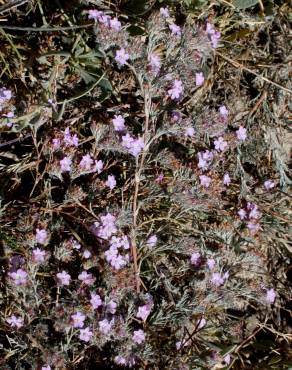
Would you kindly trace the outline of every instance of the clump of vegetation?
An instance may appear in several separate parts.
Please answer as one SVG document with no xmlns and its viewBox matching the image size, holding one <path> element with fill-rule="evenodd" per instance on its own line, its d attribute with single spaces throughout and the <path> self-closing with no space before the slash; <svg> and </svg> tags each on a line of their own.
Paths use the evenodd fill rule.
<svg viewBox="0 0 292 370">
<path fill-rule="evenodd" d="M 220 369 L 287 369 L 291 366 L 289 289 L 291 280 L 289 232 L 290 179 L 289 174 L 288 106 L 291 93 L 288 78 L 289 51 L 284 48 L 288 24 L 285 14 L 286 4 L 274 9 L 277 16 L 266 16 L 262 1 L 258 9 L 225 3 L 226 7 L 185 1 L 179 6 L 170 2 L 140 2 L 135 15 L 133 2 L 79 1 L 68 4 L 23 1 L 0 7 L 0 15 L 6 15 L 1 30 L 1 61 L 2 65 L 0 93 L 1 167 L 1 258 L 2 262 L 0 352 L 2 369 Z M 268 62 L 271 74 L 262 72 Z M 269 37 L 278 39 L 277 47 L 272 44 Z"/>
</svg>

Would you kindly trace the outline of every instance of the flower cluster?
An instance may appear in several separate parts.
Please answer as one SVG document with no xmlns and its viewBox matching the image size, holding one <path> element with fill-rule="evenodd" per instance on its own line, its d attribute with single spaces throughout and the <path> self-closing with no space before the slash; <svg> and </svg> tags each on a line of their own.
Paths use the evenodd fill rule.
<svg viewBox="0 0 292 370">
<path fill-rule="evenodd" d="M 243 221 L 247 221 L 247 227 L 250 231 L 253 234 L 257 232 L 259 230 L 260 226 L 258 222 L 258 221 L 261 216 L 261 214 L 256 204 L 249 202 L 247 202 L 247 204 L 245 208 L 241 208 L 238 212 L 239 218 Z"/>
<path fill-rule="evenodd" d="M 88 19 L 92 19 L 97 22 L 102 26 L 108 28 L 109 28 L 114 31 L 118 32 L 120 31 L 122 27 L 121 22 L 117 19 L 119 18 L 115 17 L 113 18 L 108 15 L 107 15 L 102 11 L 94 10 L 94 9 L 88 11 Z"/>
<path fill-rule="evenodd" d="M 135 138 L 133 137 L 127 133 L 126 135 L 122 136 L 122 146 L 126 148 L 130 154 L 131 154 L 135 157 L 137 157 L 145 147 L 145 144 L 142 138 Z"/>
</svg>

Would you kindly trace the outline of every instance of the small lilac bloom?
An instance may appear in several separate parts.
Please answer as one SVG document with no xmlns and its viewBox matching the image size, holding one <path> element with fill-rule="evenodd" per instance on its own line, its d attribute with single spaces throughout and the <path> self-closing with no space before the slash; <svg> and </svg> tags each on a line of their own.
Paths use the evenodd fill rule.
<svg viewBox="0 0 292 370">
<path fill-rule="evenodd" d="M 21 328 L 23 326 L 24 320 L 20 317 L 18 317 L 14 315 L 11 316 L 11 317 L 6 320 L 10 325 L 12 327 Z"/>
<path fill-rule="evenodd" d="M 219 137 L 218 139 L 214 141 L 215 148 L 217 151 L 221 151 L 223 152 L 228 146 L 227 142 L 225 141 L 224 141 L 223 137 Z"/>
<path fill-rule="evenodd" d="M 94 172 L 95 170 L 99 175 L 102 172 L 103 168 L 103 161 L 101 160 L 95 160 L 94 168 Z"/>
<path fill-rule="evenodd" d="M 216 264 L 216 262 L 213 258 L 209 258 L 208 260 L 207 258 L 207 265 L 209 269 L 209 270 L 213 270 Z"/>
<path fill-rule="evenodd" d="M 99 329 L 101 333 L 106 335 L 111 331 L 112 327 L 112 322 L 110 322 L 106 319 L 105 319 L 101 321 L 99 321 L 98 325 L 99 323 Z"/>
<path fill-rule="evenodd" d="M 206 188 L 208 188 L 210 186 L 212 179 L 209 177 L 205 175 L 201 175 L 200 177 L 199 175 L 201 185 L 205 187 Z"/>
<path fill-rule="evenodd" d="M 56 275 L 60 285 L 63 286 L 67 285 L 68 287 L 70 284 L 71 276 L 67 272 L 63 270 L 61 273 L 57 273 L 57 275 Z"/>
<path fill-rule="evenodd" d="M 133 336 L 132 338 L 135 343 L 140 344 L 145 341 L 145 334 L 143 330 L 142 329 L 138 329 L 140 330 L 137 330 L 133 332 Z"/>
<path fill-rule="evenodd" d="M 85 259 L 89 259 L 91 256 L 92 255 L 90 251 L 86 249 L 87 250 L 84 250 L 82 255 Z"/>
<path fill-rule="evenodd" d="M 90 155 L 88 154 L 87 154 L 83 156 L 79 164 L 80 168 L 84 170 L 89 171 L 91 168 L 94 162 Z"/>
<path fill-rule="evenodd" d="M 168 18 L 169 16 L 169 11 L 167 7 L 161 7 L 160 10 L 160 15 L 165 18 Z"/>
<path fill-rule="evenodd" d="M 79 339 L 83 341 L 88 342 L 90 341 L 93 335 L 93 332 L 89 329 L 91 328 L 87 327 L 83 329 L 80 329 Z"/>
<path fill-rule="evenodd" d="M 130 248 L 130 244 L 128 239 L 126 235 L 123 235 L 121 239 L 122 247 L 126 250 L 128 250 Z"/>
<path fill-rule="evenodd" d="M 82 273 L 78 275 L 78 280 L 82 281 L 85 285 L 93 285 L 96 279 L 92 274 L 87 272 L 88 271 L 83 271 Z"/>
<path fill-rule="evenodd" d="M 179 99 L 180 95 L 181 95 L 183 90 L 182 81 L 176 79 L 173 83 L 173 87 L 172 88 L 168 90 L 168 94 L 172 100 Z"/>
<path fill-rule="evenodd" d="M 114 257 L 113 257 L 110 263 L 112 267 L 113 267 L 117 270 L 121 269 L 123 267 L 127 264 L 127 262 L 126 258 L 119 254 L 118 254 Z"/>
<path fill-rule="evenodd" d="M 224 281 L 224 279 L 221 275 L 221 274 L 216 272 L 212 274 L 211 281 L 212 285 L 216 286 L 214 287 L 218 287 L 222 285 L 223 285 Z"/>
<path fill-rule="evenodd" d="M 98 20 L 100 16 L 101 12 L 96 10 L 89 10 L 88 13 L 88 19 L 91 19 Z"/>
<path fill-rule="evenodd" d="M 161 62 L 160 57 L 156 54 L 152 53 L 149 57 L 149 64 L 152 71 L 156 74 L 158 73 L 161 67 Z"/>
<path fill-rule="evenodd" d="M 112 122 L 114 126 L 115 131 L 121 131 L 125 130 L 125 127 L 126 129 L 124 122 L 125 124 L 125 122 L 124 118 L 120 115 L 116 116 L 115 114 L 114 119 L 112 119 Z"/>
<path fill-rule="evenodd" d="M 276 293 L 272 287 L 271 289 L 269 289 L 267 290 L 265 299 L 268 304 L 273 304 L 275 300 L 276 296 Z"/>
<path fill-rule="evenodd" d="M 196 86 L 199 87 L 203 85 L 204 83 L 204 76 L 202 72 L 198 72 L 200 73 L 196 73 Z"/>
<path fill-rule="evenodd" d="M 153 248 L 157 243 L 157 236 L 155 235 L 153 235 L 149 237 L 146 243 L 149 248 Z"/>
<path fill-rule="evenodd" d="M 192 254 L 191 257 L 191 264 L 192 264 L 196 266 L 198 266 L 200 263 L 201 257 L 200 253 L 196 252 Z"/>
<path fill-rule="evenodd" d="M 127 361 L 125 357 L 118 355 L 119 356 L 115 356 L 114 361 L 117 365 L 127 365 Z"/>
<path fill-rule="evenodd" d="M 36 241 L 37 243 L 45 245 L 47 241 L 48 237 L 47 231 L 44 229 L 36 229 Z"/>
<path fill-rule="evenodd" d="M 48 365 L 44 366 L 40 369 L 43 370 L 52 370 L 50 366 Z"/>
<path fill-rule="evenodd" d="M 236 132 L 237 137 L 239 141 L 245 141 L 247 137 L 247 132 L 246 134 L 247 130 L 244 127 L 240 126 L 238 130 Z"/>
<path fill-rule="evenodd" d="M 144 148 L 145 146 L 144 142 L 142 138 L 137 138 L 139 139 L 134 140 L 131 147 L 129 149 L 129 153 L 133 155 L 135 157 L 137 157 Z"/>
<path fill-rule="evenodd" d="M 244 209 L 240 209 L 237 214 L 238 214 L 241 220 L 244 220 L 245 219 L 247 214 L 245 210 Z"/>
<path fill-rule="evenodd" d="M 171 115 L 172 121 L 176 122 L 180 122 L 182 118 L 182 114 L 178 111 L 174 111 L 173 113 L 172 111 L 172 117 Z"/>
<path fill-rule="evenodd" d="M 192 137 L 193 137 L 195 133 L 195 129 L 193 127 L 189 127 L 187 128 L 186 128 L 185 132 L 185 136 Z"/>
<path fill-rule="evenodd" d="M 53 147 L 55 150 L 59 149 L 61 145 L 60 139 L 58 138 L 54 138 L 52 141 Z"/>
<path fill-rule="evenodd" d="M 258 223 L 254 222 L 250 222 L 246 225 L 249 230 L 252 234 L 256 234 L 260 228 L 260 225 Z"/>
<path fill-rule="evenodd" d="M 121 65 L 125 65 L 125 64 L 130 57 L 128 53 L 127 54 L 124 48 L 120 48 L 122 49 L 116 51 L 116 54 L 115 59 L 117 63 Z"/>
<path fill-rule="evenodd" d="M 216 31 L 215 33 L 211 35 L 211 43 L 213 48 L 217 48 L 218 46 L 219 41 L 221 37 L 221 36 L 220 32 Z"/>
<path fill-rule="evenodd" d="M 249 218 L 252 219 L 256 219 L 260 218 L 261 214 L 258 209 L 258 206 L 256 204 L 252 203 L 248 203 L 248 206 L 247 206 L 250 211 L 249 214 Z"/>
<path fill-rule="evenodd" d="M 79 141 L 77 136 L 78 135 L 74 134 L 73 138 L 70 132 L 70 128 L 68 127 L 67 127 L 64 132 L 64 137 L 63 137 L 65 145 L 68 146 L 76 146 L 77 148 Z"/>
<path fill-rule="evenodd" d="M 205 318 L 202 318 L 198 320 L 197 323 L 197 329 L 201 329 L 206 325 L 206 321 Z"/>
<path fill-rule="evenodd" d="M 106 180 L 105 185 L 109 187 L 112 191 L 115 188 L 116 184 L 115 176 L 113 175 L 109 175 L 107 181 Z"/>
<path fill-rule="evenodd" d="M 84 324 L 84 320 L 86 319 L 86 316 L 82 313 L 78 311 L 77 313 L 76 311 L 76 314 L 71 315 L 71 318 L 73 322 L 73 327 L 76 328 L 83 328 Z"/>
<path fill-rule="evenodd" d="M 174 36 L 179 36 L 177 37 L 181 36 L 181 30 L 180 26 L 176 25 L 175 23 L 171 23 L 170 25 L 169 23 L 169 28 Z"/>
<path fill-rule="evenodd" d="M 114 17 L 116 18 L 110 19 L 110 27 L 114 30 L 118 32 L 121 30 L 121 22 L 117 19 L 119 18 Z"/>
<path fill-rule="evenodd" d="M 226 107 L 225 105 L 221 106 L 219 108 L 219 113 L 222 118 L 227 119 L 227 117 L 229 113 L 229 112 Z"/>
<path fill-rule="evenodd" d="M 223 360 L 224 362 L 224 364 L 229 365 L 231 360 L 231 358 L 230 354 L 226 354 L 228 355 L 224 356 Z"/>
<path fill-rule="evenodd" d="M 6 89 L 4 88 L 0 88 L 0 104 L 2 104 L 6 102 L 12 98 L 12 94 L 11 90 Z"/>
<path fill-rule="evenodd" d="M 134 138 L 132 137 L 127 133 L 126 135 L 122 136 L 122 146 L 128 148 L 126 149 L 130 149 L 134 141 Z"/>
<path fill-rule="evenodd" d="M 15 285 L 20 286 L 25 285 L 27 282 L 27 272 L 22 269 L 19 269 L 15 272 L 8 273 L 9 276 L 13 281 Z"/>
<path fill-rule="evenodd" d="M 151 311 L 151 306 L 149 305 L 138 306 L 138 311 L 136 316 L 137 318 L 141 318 L 144 321 L 146 321 Z"/>
<path fill-rule="evenodd" d="M 228 173 L 225 173 L 223 179 L 223 184 L 227 186 L 229 186 L 231 182 L 231 179 Z"/>
<path fill-rule="evenodd" d="M 111 301 L 110 300 L 106 306 L 106 309 L 109 313 L 114 314 L 116 313 L 117 305 L 117 303 L 112 300 Z"/>
<path fill-rule="evenodd" d="M 40 249 L 41 248 L 37 248 L 33 250 L 33 260 L 35 263 L 39 263 L 40 264 L 45 262 L 46 251 L 45 253 L 45 251 Z"/>
<path fill-rule="evenodd" d="M 95 293 L 91 293 L 91 300 L 90 298 L 91 307 L 94 309 L 98 309 L 103 304 L 101 299 L 99 295 Z"/>
<path fill-rule="evenodd" d="M 67 156 L 65 157 L 61 160 L 60 159 L 61 172 L 71 172 L 72 160 Z"/>
<path fill-rule="evenodd" d="M 273 189 L 275 187 L 275 183 L 271 180 L 267 180 L 264 182 L 264 186 L 267 191 Z"/>
</svg>

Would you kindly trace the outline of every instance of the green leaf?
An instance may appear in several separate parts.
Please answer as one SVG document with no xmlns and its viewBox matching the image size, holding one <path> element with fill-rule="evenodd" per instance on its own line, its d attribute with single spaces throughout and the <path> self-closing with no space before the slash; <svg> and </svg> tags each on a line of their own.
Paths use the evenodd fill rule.
<svg viewBox="0 0 292 370">
<path fill-rule="evenodd" d="M 235 0 L 234 2 L 234 6 L 239 9 L 246 9 L 251 7 L 257 4 L 258 2 L 258 0 Z"/>
</svg>

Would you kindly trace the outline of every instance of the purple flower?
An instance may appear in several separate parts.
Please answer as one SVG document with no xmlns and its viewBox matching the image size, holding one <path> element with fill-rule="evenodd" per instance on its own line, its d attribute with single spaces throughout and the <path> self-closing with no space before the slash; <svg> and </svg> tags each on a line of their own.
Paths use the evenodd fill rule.
<svg viewBox="0 0 292 370">
<path fill-rule="evenodd" d="M 53 147 L 55 150 L 59 149 L 61 145 L 60 139 L 58 138 L 54 138 L 52 141 Z"/>
<path fill-rule="evenodd" d="M 261 213 L 259 212 L 258 207 L 256 204 L 248 202 L 247 207 L 250 211 L 249 214 L 249 218 L 252 219 L 256 219 L 260 218 Z"/>
<path fill-rule="evenodd" d="M 94 168 L 94 172 L 95 170 L 99 175 L 102 172 L 103 168 L 103 164 L 102 160 L 95 160 Z"/>
<path fill-rule="evenodd" d="M 79 335 L 79 339 L 83 341 L 88 342 L 90 341 L 93 335 L 93 332 L 89 329 L 91 328 L 87 327 L 83 329 L 80 329 Z"/>
<path fill-rule="evenodd" d="M 88 13 L 88 19 L 91 19 L 98 20 L 102 12 L 95 10 L 89 10 Z"/>
<path fill-rule="evenodd" d="M 117 19 L 119 18 L 114 17 L 116 18 L 110 19 L 110 27 L 114 30 L 118 32 L 121 30 L 121 22 Z"/>
<path fill-rule="evenodd" d="M 118 355 L 119 356 L 115 356 L 114 361 L 117 365 L 127 365 L 127 361 L 125 357 Z"/>
<path fill-rule="evenodd" d="M 69 286 L 70 284 L 71 277 L 67 272 L 63 270 L 60 274 L 60 272 L 56 274 L 59 283 L 61 286 L 65 286 L 65 285 Z"/>
<path fill-rule="evenodd" d="M 91 293 L 91 300 L 90 298 L 91 307 L 94 309 L 98 309 L 103 304 L 101 299 L 99 295 L 95 293 Z"/>
<path fill-rule="evenodd" d="M 206 324 L 206 320 L 203 318 L 202 318 L 198 320 L 197 323 L 197 329 L 202 329 Z"/>
<path fill-rule="evenodd" d="M 106 306 L 107 313 L 108 312 L 112 314 L 115 314 L 116 312 L 117 307 L 117 303 L 112 300 L 111 301 L 110 300 Z"/>
<path fill-rule="evenodd" d="M 99 321 L 98 325 L 99 323 L 99 329 L 101 333 L 106 335 L 111 331 L 112 327 L 112 320 L 110 323 L 107 319 L 103 319 L 105 320 Z"/>
<path fill-rule="evenodd" d="M 223 285 L 224 281 L 224 279 L 221 275 L 221 274 L 216 272 L 212 274 L 211 279 L 211 284 L 215 286 L 215 287 L 219 287 L 219 286 Z"/>
<path fill-rule="evenodd" d="M 125 65 L 125 64 L 130 57 L 128 53 L 127 54 L 124 48 L 120 48 L 122 49 L 116 51 L 115 59 L 117 63 L 121 65 Z"/>
<path fill-rule="evenodd" d="M 52 370 L 50 366 L 48 365 L 44 366 L 42 366 L 41 370 Z"/>
<path fill-rule="evenodd" d="M 224 364 L 229 365 L 231 360 L 231 358 L 230 354 L 226 354 L 228 355 L 224 356 L 223 360 L 224 362 Z"/>
<path fill-rule="evenodd" d="M 246 131 L 247 131 L 244 127 L 240 126 L 238 130 L 236 132 L 237 137 L 239 141 L 245 141 L 247 137 L 247 135 Z"/>
<path fill-rule="evenodd" d="M 146 321 L 151 311 L 151 305 L 147 304 L 147 305 L 140 306 L 138 307 L 138 311 L 136 315 L 137 318 L 141 318 L 144 321 Z"/>
<path fill-rule="evenodd" d="M 196 73 L 196 86 L 198 87 L 203 85 L 204 83 L 204 76 L 202 72 L 198 72 L 200 73 Z"/>
<path fill-rule="evenodd" d="M 229 186 L 231 182 L 231 179 L 228 173 L 225 173 L 223 179 L 223 184 L 227 186 Z"/>
<path fill-rule="evenodd" d="M 82 313 L 78 311 L 78 312 L 75 313 L 77 314 L 71 315 L 72 322 L 73 320 L 73 327 L 76 328 L 83 328 L 84 324 L 84 320 L 86 319 L 86 316 Z"/>
<path fill-rule="evenodd" d="M 161 67 L 161 62 L 160 58 L 157 54 L 152 53 L 149 57 L 149 65 L 152 71 L 157 75 Z"/>
<path fill-rule="evenodd" d="M 36 241 L 37 243 L 45 245 L 47 241 L 48 237 L 47 231 L 44 229 L 36 229 Z"/>
<path fill-rule="evenodd" d="M 199 152 L 198 155 L 198 159 L 199 159 L 198 163 L 198 167 L 204 171 L 205 171 L 209 168 L 210 164 L 212 161 L 214 157 L 213 153 L 207 150 L 204 152 Z"/>
<path fill-rule="evenodd" d="M 149 237 L 146 243 L 149 248 L 153 248 L 157 243 L 157 236 L 155 235 L 153 235 Z"/>
<path fill-rule="evenodd" d="M 133 332 L 133 336 L 132 338 L 135 343 L 140 344 L 145 341 L 145 334 L 143 330 L 139 329 L 140 330 L 137 330 Z"/>
<path fill-rule="evenodd" d="M 271 180 L 267 180 L 264 182 L 264 186 L 267 191 L 273 189 L 275 187 L 275 183 Z"/>
<path fill-rule="evenodd" d="M 219 41 L 221 37 L 221 36 L 220 32 L 216 31 L 215 33 L 211 35 L 211 43 L 213 48 L 217 48 L 218 46 Z"/>
<path fill-rule="evenodd" d="M 85 259 L 89 259 L 91 256 L 92 255 L 90 251 L 86 249 L 86 250 L 83 251 L 82 255 Z"/>
<path fill-rule="evenodd" d="M 96 226 L 94 227 L 98 227 L 97 236 L 99 236 L 101 238 L 108 240 L 111 236 L 117 232 L 117 230 L 115 226 L 115 220 L 116 220 L 115 216 L 114 216 L 109 213 L 108 212 L 106 216 L 101 216 L 102 225 L 101 226 L 97 223 L 93 224 Z"/>
<path fill-rule="evenodd" d="M 61 160 L 60 159 L 61 172 L 71 172 L 72 160 L 67 156 L 65 157 Z"/>
<path fill-rule="evenodd" d="M 137 157 L 144 148 L 145 146 L 144 142 L 142 138 L 137 138 L 139 139 L 134 140 L 131 147 L 129 149 L 129 153 L 133 155 L 135 157 Z"/>
<path fill-rule="evenodd" d="M 210 186 L 212 179 L 209 177 L 205 175 L 201 175 L 200 177 L 199 175 L 201 185 L 205 187 L 206 188 L 208 188 Z"/>
<path fill-rule="evenodd" d="M 87 154 L 83 156 L 79 164 L 80 168 L 88 171 L 90 170 L 92 165 L 93 165 L 94 161 L 93 160 L 89 154 Z"/>
<path fill-rule="evenodd" d="M 160 9 L 160 15 L 165 18 L 168 18 L 169 16 L 169 11 L 167 7 L 163 8 L 162 6 Z"/>
<path fill-rule="evenodd" d="M 111 266 L 115 268 L 117 270 L 121 269 L 123 267 L 127 264 L 127 262 L 126 258 L 119 254 L 118 254 L 112 258 L 110 262 Z"/>
<path fill-rule="evenodd" d="M 258 223 L 254 222 L 249 222 L 247 225 L 247 227 L 252 234 L 256 234 L 259 229 L 260 229 L 260 225 Z"/>
<path fill-rule="evenodd" d="M 112 119 L 112 122 L 114 126 L 115 131 L 121 131 L 125 130 L 125 127 L 126 129 L 124 122 L 125 124 L 125 122 L 124 118 L 120 115 L 116 116 L 115 114 L 114 119 Z"/>
<path fill-rule="evenodd" d="M 177 111 L 173 111 L 175 112 L 172 112 L 172 116 L 171 117 L 173 122 L 180 122 L 182 118 L 182 116 L 181 112 Z"/>
<path fill-rule="evenodd" d="M 122 136 L 122 146 L 127 148 L 127 149 L 131 148 L 132 143 L 133 145 L 134 139 L 135 138 L 131 137 L 128 133 L 126 135 Z"/>
<path fill-rule="evenodd" d="M 45 262 L 46 251 L 45 253 L 45 251 L 40 249 L 41 248 L 37 248 L 33 250 L 33 260 L 35 263 L 39 263 L 40 264 Z"/>
<path fill-rule="evenodd" d="M 169 28 L 174 36 L 179 36 L 177 37 L 181 36 L 181 30 L 180 26 L 176 25 L 175 23 L 171 23 L 170 25 L 169 23 Z"/>
<path fill-rule="evenodd" d="M 85 284 L 86 285 L 93 285 L 96 279 L 92 274 L 87 272 L 88 271 L 82 271 L 82 273 L 78 275 L 78 280 L 83 281 L 81 282 Z"/>
<path fill-rule="evenodd" d="M 179 98 L 183 91 L 182 82 L 182 81 L 175 79 L 173 83 L 173 87 L 172 88 L 168 90 L 168 94 L 172 100 L 179 99 Z"/>
<path fill-rule="evenodd" d="M 212 258 L 208 259 L 207 260 L 207 265 L 209 269 L 209 270 L 213 270 L 216 264 L 215 260 Z"/>
<path fill-rule="evenodd" d="M 15 272 L 9 272 L 8 274 L 9 276 L 13 281 L 15 285 L 20 286 L 25 285 L 27 282 L 27 272 L 22 269 L 19 269 Z"/>
<path fill-rule="evenodd" d="M 198 266 L 199 265 L 201 261 L 201 257 L 200 253 L 196 252 L 192 254 L 191 257 L 191 264 L 196 265 L 194 266 Z"/>
<path fill-rule="evenodd" d="M 228 116 L 229 112 L 226 107 L 225 105 L 219 107 L 219 112 L 220 116 L 226 120 Z"/>
<path fill-rule="evenodd" d="M 223 137 L 219 137 L 218 139 L 214 141 L 215 148 L 217 151 L 221 151 L 223 152 L 228 146 L 227 142 L 225 141 L 224 141 Z"/>
<path fill-rule="evenodd" d="M 273 304 L 275 300 L 276 296 L 276 293 L 272 287 L 271 289 L 269 289 L 267 290 L 265 299 L 268 304 Z"/>
<path fill-rule="evenodd" d="M 19 329 L 20 328 L 23 326 L 24 322 L 24 320 L 20 317 L 18 317 L 14 315 L 11 316 L 11 317 L 6 320 L 11 327 L 15 327 Z"/>
<path fill-rule="evenodd" d="M 4 88 L 0 88 L 0 104 L 2 104 L 6 102 L 12 98 L 12 94 L 11 90 Z"/>
<path fill-rule="evenodd" d="M 192 137 L 194 136 L 195 132 L 194 128 L 192 127 L 187 127 L 185 131 L 185 136 Z"/>
<path fill-rule="evenodd" d="M 238 214 L 241 220 L 244 220 L 245 219 L 247 214 L 245 210 L 244 209 L 240 209 L 237 214 Z"/>
<path fill-rule="evenodd" d="M 115 176 L 113 175 L 109 175 L 106 182 L 105 181 L 105 185 L 109 187 L 112 191 L 115 188 L 116 184 Z"/>
<path fill-rule="evenodd" d="M 68 127 L 67 127 L 64 132 L 64 137 L 63 137 L 65 145 L 68 146 L 73 146 L 77 147 L 79 142 L 78 138 L 76 134 L 75 133 L 73 137 L 70 132 L 70 128 Z"/>
</svg>

